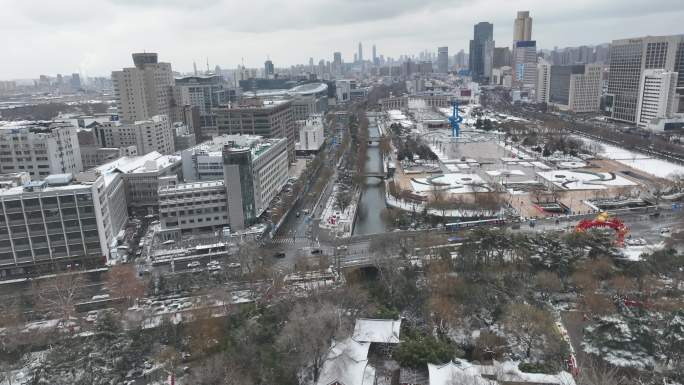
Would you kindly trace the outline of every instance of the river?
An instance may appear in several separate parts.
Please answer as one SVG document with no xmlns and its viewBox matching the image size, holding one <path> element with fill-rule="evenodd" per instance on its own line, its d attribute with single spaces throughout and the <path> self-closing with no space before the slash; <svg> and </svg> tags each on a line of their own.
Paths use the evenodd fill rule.
<svg viewBox="0 0 684 385">
<path fill-rule="evenodd" d="M 357 212 L 353 234 L 356 235 L 364 235 L 385 232 L 387 228 L 381 219 L 380 214 L 385 205 L 385 184 L 376 177 L 367 178 L 362 188 L 362 193 Z M 365 168 L 365 172 L 375 172 L 382 171 L 382 161 L 379 146 L 368 146 Z M 379 138 L 379 131 L 373 117 L 369 117 L 369 138 Z"/>
</svg>

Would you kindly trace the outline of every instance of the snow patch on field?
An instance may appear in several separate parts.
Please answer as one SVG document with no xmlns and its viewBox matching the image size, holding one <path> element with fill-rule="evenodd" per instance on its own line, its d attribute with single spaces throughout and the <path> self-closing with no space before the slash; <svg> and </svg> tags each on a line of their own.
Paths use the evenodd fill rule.
<svg viewBox="0 0 684 385">
<path fill-rule="evenodd" d="M 616 161 L 635 169 L 660 178 L 673 179 L 673 175 L 684 175 L 684 166 L 679 165 L 643 154 L 612 145 L 585 138 L 579 138 L 586 143 L 592 145 L 600 145 L 601 149 L 597 154 L 604 158 Z"/>
</svg>

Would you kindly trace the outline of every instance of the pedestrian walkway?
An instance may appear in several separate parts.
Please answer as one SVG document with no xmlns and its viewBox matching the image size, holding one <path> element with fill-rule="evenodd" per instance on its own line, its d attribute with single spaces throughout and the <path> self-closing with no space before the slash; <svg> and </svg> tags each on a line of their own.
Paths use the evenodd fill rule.
<svg viewBox="0 0 684 385">
<path fill-rule="evenodd" d="M 302 236 L 293 237 L 289 236 L 278 236 L 271 239 L 270 243 L 274 244 L 283 245 L 306 244 L 310 244 L 311 240 L 309 238 Z"/>
</svg>

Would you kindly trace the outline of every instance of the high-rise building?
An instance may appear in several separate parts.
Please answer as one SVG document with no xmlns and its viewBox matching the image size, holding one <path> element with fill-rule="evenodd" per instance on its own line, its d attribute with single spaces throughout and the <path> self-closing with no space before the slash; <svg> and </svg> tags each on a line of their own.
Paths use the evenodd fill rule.
<svg viewBox="0 0 684 385">
<path fill-rule="evenodd" d="M 467 67 L 469 63 L 468 56 L 462 48 L 455 56 L 455 64 L 458 69 Z"/>
<path fill-rule="evenodd" d="M 535 94 L 537 103 L 549 103 L 550 82 L 551 70 L 551 66 L 548 62 L 544 61 L 540 61 L 537 66 L 537 77 L 536 92 Z"/>
<path fill-rule="evenodd" d="M 379 65 L 377 55 L 376 46 L 374 43 L 372 46 L 372 61 L 374 65 Z"/>
<path fill-rule="evenodd" d="M 588 65 L 551 66 L 550 77 L 549 102 L 560 109 L 580 113 L 597 112 L 599 109 L 601 93 L 601 83 L 602 67 L 599 65 L 592 64 Z"/>
<path fill-rule="evenodd" d="M 513 41 L 527 41 L 532 40 L 532 19 L 529 14 L 529 11 L 518 11 L 517 16 L 514 22 L 514 28 Z"/>
<path fill-rule="evenodd" d="M 83 170 L 81 155 L 76 128 L 69 123 L 56 121 L 50 122 L 23 122 L 0 122 L 0 173 L 27 172 L 33 180 L 40 180 L 52 174 L 77 173 Z"/>
<path fill-rule="evenodd" d="M 613 41 L 610 47 L 610 65 L 607 95 L 612 100 L 609 105 L 611 119 L 632 123 L 637 123 L 637 116 L 640 109 L 639 102 L 639 96 L 640 86 L 645 70 L 657 69 L 678 74 L 676 87 L 679 100 L 684 93 L 684 35 L 671 35 L 669 36 L 651 36 Z M 677 112 L 681 112 L 684 108 L 683 103 L 678 102 Z"/>
<path fill-rule="evenodd" d="M 480 22 L 474 26 L 474 38 L 470 42 L 470 48 L 469 67 L 473 80 L 482 83 L 487 83 L 491 77 L 493 62 L 494 41 L 493 38 L 493 24 L 486 22 Z"/>
<path fill-rule="evenodd" d="M 512 56 L 510 48 L 506 47 L 496 47 L 494 50 L 493 64 L 493 68 L 499 68 L 507 66 L 512 66 Z"/>
<path fill-rule="evenodd" d="M 678 96 L 676 90 L 678 73 L 674 72 L 668 72 L 661 69 L 646 69 L 643 74 L 640 83 L 638 103 L 639 108 L 637 112 L 637 125 L 644 129 L 649 128 L 651 124 L 656 123 L 660 119 L 672 118 L 677 111 Z"/>
<path fill-rule="evenodd" d="M 267 78 L 272 78 L 275 72 L 274 65 L 273 63 L 270 59 L 265 61 L 264 66 L 264 77 Z"/>
<path fill-rule="evenodd" d="M 362 44 L 363 43 L 359 42 L 358 47 L 358 53 L 357 58 L 359 62 L 363 62 L 363 51 Z"/>
<path fill-rule="evenodd" d="M 296 126 L 294 116 L 293 102 L 289 100 L 279 100 L 265 101 L 258 99 L 243 99 L 240 104 L 220 107 L 215 110 L 219 135 L 228 134 L 257 135 L 266 138 L 287 138 L 288 160 L 294 162 L 296 135 Z"/>
<path fill-rule="evenodd" d="M 173 121 L 183 121 L 194 135 L 198 142 L 218 134 L 215 115 L 212 109 L 228 103 L 236 103 L 240 97 L 240 87 L 229 87 L 222 76 L 216 75 L 210 76 L 189 76 L 175 79 L 175 85 L 173 89 L 173 98 L 175 109 Z M 188 111 L 188 107 L 197 107 L 196 112 L 198 116 L 194 117 L 192 108 L 189 114 L 183 112 Z M 195 119 L 199 123 L 197 128 L 194 123 Z"/>
<path fill-rule="evenodd" d="M 77 90 L 81 88 L 82 86 L 80 76 L 78 73 L 73 73 L 70 80 L 70 85 L 72 89 Z"/>
<path fill-rule="evenodd" d="M 174 81 L 171 64 L 157 62 L 157 53 L 133 53 L 133 59 L 135 66 L 112 72 L 112 81 L 118 109 L 119 119 L 126 122 L 131 122 L 148 119 L 156 115 L 170 115 L 170 109 L 172 97 L 172 88 Z"/>
<path fill-rule="evenodd" d="M 536 66 L 537 60 L 536 41 L 515 41 L 512 58 L 513 62 L 513 80 L 515 85 L 527 88 L 533 88 L 536 86 L 537 72 Z"/>
<path fill-rule="evenodd" d="M 447 73 L 449 68 L 449 62 L 448 47 L 439 47 L 438 50 L 437 64 L 438 72 L 441 73 Z"/>
</svg>

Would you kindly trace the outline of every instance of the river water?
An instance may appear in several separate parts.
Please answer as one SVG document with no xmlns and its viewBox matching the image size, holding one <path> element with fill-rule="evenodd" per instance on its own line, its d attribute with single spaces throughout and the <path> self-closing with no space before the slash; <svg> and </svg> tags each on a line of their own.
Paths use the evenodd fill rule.
<svg viewBox="0 0 684 385">
<path fill-rule="evenodd" d="M 366 179 L 362 189 L 361 199 L 359 203 L 355 225 L 353 231 L 353 235 L 362 235 L 380 233 L 386 231 L 386 227 L 380 218 L 380 214 L 385 205 L 385 188 L 384 183 L 377 178 L 372 177 Z M 365 168 L 365 172 L 381 172 L 383 168 L 379 147 L 375 146 L 368 146 Z M 373 118 L 369 116 L 369 134 L 370 138 L 379 138 L 379 132 Z"/>
</svg>

